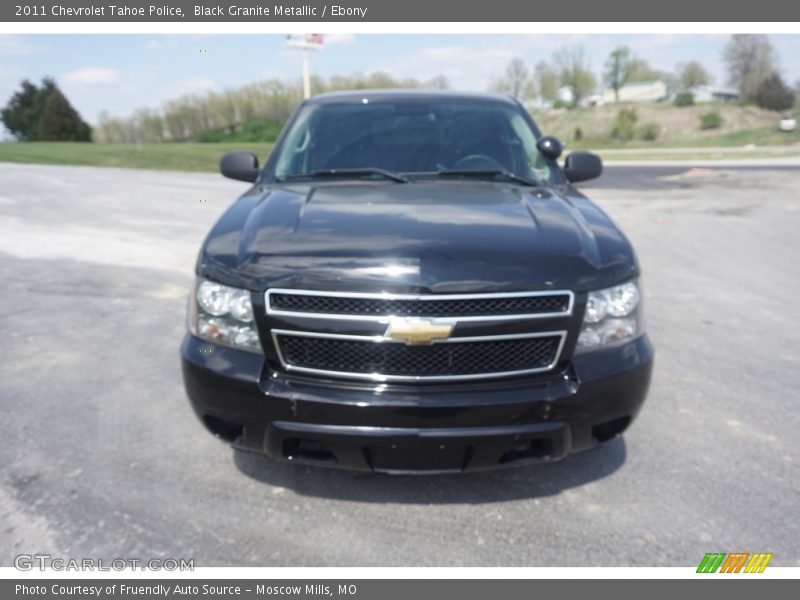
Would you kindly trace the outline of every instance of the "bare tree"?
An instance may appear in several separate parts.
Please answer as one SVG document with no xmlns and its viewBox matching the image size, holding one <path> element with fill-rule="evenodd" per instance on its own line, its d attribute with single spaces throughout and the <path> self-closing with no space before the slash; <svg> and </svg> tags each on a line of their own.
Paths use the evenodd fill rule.
<svg viewBox="0 0 800 600">
<path fill-rule="evenodd" d="M 723 57 L 728 69 L 729 83 L 738 89 L 742 100 L 754 100 L 759 86 L 764 79 L 776 71 L 774 50 L 766 35 L 737 34 L 732 35 L 723 52 Z"/>
<path fill-rule="evenodd" d="M 136 141 L 150 143 L 163 142 L 165 139 L 165 131 L 163 118 L 160 113 L 154 110 L 145 108 L 135 110 L 132 121 L 137 134 Z"/>
<path fill-rule="evenodd" d="M 661 81 L 665 84 L 667 94 L 670 95 L 677 91 L 681 87 L 679 78 L 675 73 L 667 71 L 656 71 L 657 79 Z"/>
<path fill-rule="evenodd" d="M 302 85 L 300 81 L 266 80 L 221 92 L 187 95 L 168 101 L 159 109 L 144 108 L 136 110 L 132 116 L 124 118 L 113 118 L 106 112 L 102 114 L 95 136 L 97 140 L 110 143 L 130 143 L 172 141 L 184 141 L 216 139 L 241 130 L 253 122 L 283 122 L 302 98 Z M 368 75 L 334 76 L 328 78 L 314 77 L 313 88 L 324 92 L 339 89 L 363 89 L 381 87 L 431 87 L 445 89 L 450 85 L 443 75 L 424 82 L 413 79 L 398 80 L 385 73 L 376 72 Z"/>
<path fill-rule="evenodd" d="M 509 63 L 503 76 L 492 83 L 490 87 L 493 91 L 507 94 L 519 100 L 526 100 L 532 98 L 535 94 L 535 87 L 529 70 L 521 58 L 515 57 Z"/>
<path fill-rule="evenodd" d="M 449 81 L 447 77 L 443 75 L 438 75 L 427 81 L 426 86 L 432 89 L 436 89 L 445 90 L 450 89 L 450 85 Z"/>
<path fill-rule="evenodd" d="M 554 62 L 558 71 L 561 84 L 569 88 L 572 93 L 572 103 L 576 106 L 597 87 L 597 81 L 591 70 L 583 48 L 578 46 L 563 49 L 554 54 Z"/>
<path fill-rule="evenodd" d="M 627 66 L 627 82 L 631 83 L 634 82 L 653 81 L 658 79 L 660 74 L 644 59 L 632 57 Z"/>
</svg>

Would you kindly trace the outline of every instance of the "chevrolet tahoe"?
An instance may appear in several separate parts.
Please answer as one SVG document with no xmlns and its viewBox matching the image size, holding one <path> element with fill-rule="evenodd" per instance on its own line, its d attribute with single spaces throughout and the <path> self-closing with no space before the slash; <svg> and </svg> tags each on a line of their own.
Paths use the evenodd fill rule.
<svg viewBox="0 0 800 600">
<path fill-rule="evenodd" d="M 651 377 L 654 353 L 644 329 L 639 267 L 631 243 L 606 214 L 573 185 L 602 174 L 600 157 L 587 152 L 571 152 L 560 165 L 561 142 L 543 134 L 518 101 L 500 95 L 387 90 L 342 92 L 315 96 L 300 103 L 288 120 L 263 168 L 253 153 L 233 152 L 221 158 L 222 175 L 249 183 L 249 188 L 227 209 L 204 240 L 196 265 L 196 282 L 190 296 L 187 333 L 181 348 L 183 379 L 193 409 L 209 431 L 238 447 L 290 462 L 386 473 L 450 473 L 553 461 L 597 446 L 625 432 L 643 405 Z"/>
</svg>

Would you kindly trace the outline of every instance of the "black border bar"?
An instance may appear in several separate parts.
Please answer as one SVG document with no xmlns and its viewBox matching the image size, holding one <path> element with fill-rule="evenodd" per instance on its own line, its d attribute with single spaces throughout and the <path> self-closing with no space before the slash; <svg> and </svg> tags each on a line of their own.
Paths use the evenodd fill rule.
<svg viewBox="0 0 800 600">
<path fill-rule="evenodd" d="M 0 3 L 0 20 L 7 22 L 334 22 L 607 22 L 739 22 L 745 25 L 754 22 L 800 22 L 800 3 L 783 0 L 761 0 L 757 2 L 738 0 L 672 0 L 668 2 L 652 0 L 572 0 L 565 2 L 550 0 L 494 0 L 488 1 L 462 0 L 288 0 L 283 2 L 268 0 L 33 0 L 10 0 Z M 120 11 L 123 6 L 130 11 L 123 15 Z"/>
</svg>

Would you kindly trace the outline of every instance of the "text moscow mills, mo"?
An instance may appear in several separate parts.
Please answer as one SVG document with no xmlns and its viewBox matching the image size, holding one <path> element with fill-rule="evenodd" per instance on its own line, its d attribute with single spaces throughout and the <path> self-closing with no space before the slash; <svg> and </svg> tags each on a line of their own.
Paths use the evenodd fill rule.
<svg viewBox="0 0 800 600">
<path fill-rule="evenodd" d="M 253 594 L 257 596 L 284 596 L 307 597 L 325 596 L 340 597 L 346 596 L 356 597 L 359 589 L 353 584 L 340 584 L 333 586 L 322 584 L 304 584 L 280 585 L 258 584 L 247 587 L 240 585 L 217 585 L 205 584 L 201 585 L 185 584 L 167 585 L 163 584 L 149 585 L 110 584 L 102 585 L 89 585 L 58 583 L 45 585 L 38 584 L 32 585 L 16 584 L 14 593 L 18 596 L 47 596 L 48 592 L 54 596 L 77 597 L 95 597 L 100 598 L 104 595 L 159 597 L 163 598 L 209 596 L 249 596 Z"/>
<path fill-rule="evenodd" d="M 190 16 L 197 17 L 269 17 L 338 18 L 345 17 L 366 18 L 368 7 L 343 6 L 336 4 L 317 5 L 295 4 L 283 4 L 248 6 L 240 6 L 236 4 L 199 4 L 193 6 Z M 60 17 L 170 17 L 185 18 L 186 14 L 183 8 L 166 4 L 143 6 L 131 6 L 123 4 L 114 4 L 75 6 L 66 6 L 58 4 L 49 6 L 29 4 L 31 5 L 15 5 L 16 16 L 25 17 L 49 16 Z"/>
</svg>

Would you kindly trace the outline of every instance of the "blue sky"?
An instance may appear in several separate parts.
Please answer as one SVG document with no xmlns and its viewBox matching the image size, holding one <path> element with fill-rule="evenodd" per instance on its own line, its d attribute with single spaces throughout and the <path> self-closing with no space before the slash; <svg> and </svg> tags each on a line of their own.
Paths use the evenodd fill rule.
<svg viewBox="0 0 800 600">
<path fill-rule="evenodd" d="M 46 75 L 53 76 L 85 119 L 93 124 L 102 110 L 124 117 L 140 106 L 157 108 L 166 100 L 188 93 L 236 86 L 264 78 L 299 78 L 301 61 L 297 52 L 286 48 L 284 35 L 136 35 L 0 35 L 0 103 L 5 104 L 23 78 L 37 80 Z M 624 44 L 658 69 L 671 70 L 679 63 L 694 59 L 701 61 L 714 76 L 716 85 L 725 86 L 726 80 L 721 54 L 728 35 L 448 35 L 328 35 L 325 49 L 311 56 L 312 72 L 321 75 L 367 73 L 379 70 L 401 77 L 427 79 L 439 74 L 446 75 L 455 89 L 485 90 L 493 77 L 502 72 L 510 59 L 519 55 L 531 65 L 541 59 L 548 59 L 560 47 L 582 45 L 590 59 L 593 70 L 599 75 L 610 49 Z M 800 80 L 800 35 L 771 35 L 783 75 L 789 84 Z"/>
</svg>

